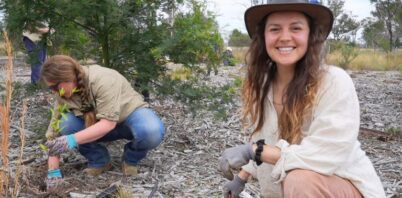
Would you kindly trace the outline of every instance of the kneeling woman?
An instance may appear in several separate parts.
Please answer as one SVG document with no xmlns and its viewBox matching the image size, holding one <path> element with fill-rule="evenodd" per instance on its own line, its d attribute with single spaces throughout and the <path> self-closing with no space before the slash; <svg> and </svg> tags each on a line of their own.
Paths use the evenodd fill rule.
<svg viewBox="0 0 402 198">
<path fill-rule="evenodd" d="M 141 95 L 135 91 L 127 80 L 117 71 L 97 65 L 82 66 L 70 56 L 58 55 L 49 58 L 44 64 L 40 76 L 50 89 L 57 93 L 56 107 L 64 106 L 69 110 L 61 117 L 59 112 L 55 112 L 53 120 L 60 119 L 60 126 L 55 129 L 50 126 L 46 135 L 49 140 L 45 143 L 49 149 L 49 159 L 48 188 L 62 177 L 59 167 L 59 155 L 75 148 L 88 160 L 88 167 L 83 171 L 89 175 L 95 176 L 111 168 L 110 158 L 107 148 L 99 143 L 121 139 L 131 140 L 124 147 L 122 170 L 125 175 L 137 175 L 137 164 L 146 156 L 147 152 L 160 144 L 164 135 L 164 126 L 160 119 L 148 106 Z M 54 130 L 60 130 L 62 136 L 54 138 Z"/>
</svg>

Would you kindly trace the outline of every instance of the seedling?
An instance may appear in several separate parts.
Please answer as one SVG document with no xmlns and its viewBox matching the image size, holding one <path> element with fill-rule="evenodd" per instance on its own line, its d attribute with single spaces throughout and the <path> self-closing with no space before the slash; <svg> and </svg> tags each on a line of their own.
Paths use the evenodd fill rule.
<svg viewBox="0 0 402 198">
<path fill-rule="evenodd" d="M 50 126 L 53 131 L 54 131 L 58 136 L 63 128 L 60 128 L 61 118 L 67 119 L 66 118 L 66 113 L 69 112 L 68 106 L 65 104 L 61 105 L 59 105 L 53 109 L 50 109 L 51 113 L 51 119 Z M 39 145 L 41 149 L 42 150 L 46 152 L 48 151 L 48 147 L 45 145 L 41 144 Z"/>
<path fill-rule="evenodd" d="M 51 119 L 50 126 L 53 131 L 58 135 L 59 135 L 63 128 L 60 128 L 61 118 L 67 119 L 66 114 L 68 112 L 69 112 L 68 106 L 65 104 L 61 104 L 63 105 L 59 105 L 53 109 L 50 109 L 51 113 Z M 62 97 L 65 95 L 65 90 L 64 88 L 60 88 L 58 92 L 61 98 Z M 46 145 L 42 144 L 39 145 L 42 150 L 46 152 L 48 151 L 48 147 Z M 78 92 L 80 91 L 79 89 L 75 87 L 72 91 L 73 94 Z"/>
<path fill-rule="evenodd" d="M 60 88 L 62 89 L 58 89 L 60 90 L 58 91 L 61 98 L 62 97 L 65 95 L 65 91 L 64 88 Z"/>
<path fill-rule="evenodd" d="M 80 91 L 80 89 L 79 89 L 75 87 L 74 89 L 73 87 L 72 94 L 76 93 Z"/>
</svg>

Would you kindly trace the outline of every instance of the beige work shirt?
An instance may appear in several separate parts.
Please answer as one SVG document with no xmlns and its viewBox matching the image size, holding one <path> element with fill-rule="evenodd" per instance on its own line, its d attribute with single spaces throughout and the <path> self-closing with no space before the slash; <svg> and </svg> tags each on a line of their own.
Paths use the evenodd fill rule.
<svg viewBox="0 0 402 198">
<path fill-rule="evenodd" d="M 326 175 L 335 175 L 350 180 L 365 198 L 384 198 L 385 194 L 382 184 L 379 179 L 372 164 L 360 146 L 360 142 L 357 140 L 359 129 L 360 120 L 359 103 L 353 83 L 349 75 L 343 70 L 339 68 L 331 66 L 325 66 L 327 70 L 318 92 L 316 104 L 314 106 L 312 116 L 306 120 L 302 128 L 302 133 L 303 139 L 299 145 L 290 145 L 287 141 L 278 138 L 278 121 L 277 114 L 272 103 L 273 99 L 272 88 L 269 90 L 266 110 L 265 115 L 265 121 L 262 128 L 252 139 L 254 141 L 265 139 L 266 144 L 275 145 L 281 149 L 281 156 L 275 165 L 264 163 L 258 166 L 252 161 L 241 168 L 250 173 L 259 181 L 261 192 L 264 197 L 282 197 L 281 184 L 285 177 L 288 171 L 295 169 L 304 169 L 311 170 Z"/>
<path fill-rule="evenodd" d="M 105 119 L 119 123 L 123 122 L 134 110 L 140 107 L 147 107 L 148 105 L 140 94 L 134 90 L 128 80 L 115 70 L 97 65 L 92 65 L 88 66 L 82 66 L 85 73 L 85 77 L 87 80 L 90 93 L 90 100 L 95 109 L 96 120 Z M 62 104 L 66 104 L 70 110 L 77 116 L 82 116 L 83 114 L 80 110 L 82 103 L 78 92 L 69 99 L 65 99 L 57 95 L 57 101 L 55 105 Z M 50 125 L 48 130 L 51 130 Z"/>
</svg>

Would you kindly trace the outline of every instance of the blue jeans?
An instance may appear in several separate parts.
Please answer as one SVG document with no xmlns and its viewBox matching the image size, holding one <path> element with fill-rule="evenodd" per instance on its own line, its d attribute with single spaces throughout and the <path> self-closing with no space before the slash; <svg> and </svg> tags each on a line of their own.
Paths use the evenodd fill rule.
<svg viewBox="0 0 402 198">
<path fill-rule="evenodd" d="M 110 162 L 110 156 L 106 147 L 98 142 L 107 142 L 122 139 L 132 140 L 124 146 L 123 160 L 128 164 L 133 165 L 137 165 L 141 159 L 145 158 L 148 151 L 157 147 L 163 139 L 165 130 L 164 125 L 158 116 L 150 108 L 138 108 L 130 114 L 124 122 L 117 124 L 115 128 L 108 133 L 103 137 L 94 142 L 79 145 L 79 151 L 88 161 L 88 167 L 101 167 Z M 80 117 L 76 117 L 73 113 L 69 112 L 65 117 L 61 119 L 60 128 L 62 129 L 61 133 L 64 135 L 72 134 L 80 131 L 85 128 L 84 120 Z"/>
<path fill-rule="evenodd" d="M 29 62 L 31 65 L 31 82 L 35 84 L 40 80 L 40 73 L 42 65 L 45 61 L 47 52 L 46 51 L 46 44 L 45 44 L 41 42 L 34 42 L 27 37 L 23 36 L 23 42 L 28 52 L 29 58 Z"/>
</svg>

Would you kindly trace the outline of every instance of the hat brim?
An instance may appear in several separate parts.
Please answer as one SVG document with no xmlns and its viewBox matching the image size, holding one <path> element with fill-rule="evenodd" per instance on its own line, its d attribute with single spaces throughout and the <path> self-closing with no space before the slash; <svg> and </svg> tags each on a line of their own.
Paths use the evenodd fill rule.
<svg viewBox="0 0 402 198">
<path fill-rule="evenodd" d="M 256 32 L 258 23 L 266 16 L 274 12 L 287 11 L 295 11 L 304 13 L 309 16 L 313 19 L 315 24 L 322 26 L 323 30 L 326 34 L 327 38 L 332 28 L 333 22 L 333 16 L 332 11 L 328 8 L 324 6 L 318 4 L 302 3 L 286 3 L 282 4 L 268 4 L 253 6 L 246 10 L 244 19 L 245 19 L 246 28 L 251 39 Z"/>
</svg>

